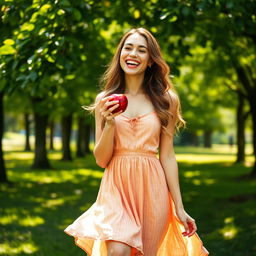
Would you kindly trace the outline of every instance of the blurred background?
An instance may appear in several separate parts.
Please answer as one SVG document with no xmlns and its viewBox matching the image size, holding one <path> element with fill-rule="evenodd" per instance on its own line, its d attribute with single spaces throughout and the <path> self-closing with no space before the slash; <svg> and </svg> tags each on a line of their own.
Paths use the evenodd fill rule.
<svg viewBox="0 0 256 256">
<path fill-rule="evenodd" d="M 164 57 L 171 69 L 171 76 L 174 86 L 180 97 L 183 116 L 187 123 L 187 129 L 181 131 L 175 138 L 175 150 L 178 163 L 183 202 L 186 210 L 197 222 L 197 232 L 211 256 L 256 256 L 256 180 L 256 0 L 115 0 L 54 0 L 1 0 L 0 5 L 0 204 L 0 255 L 68 256 L 85 254 L 63 230 L 95 202 L 104 169 L 97 166 L 93 155 L 95 123 L 94 117 L 80 107 L 93 103 L 96 95 L 100 91 L 99 80 L 115 51 L 116 47 L 124 32 L 134 27 L 144 27 L 151 31 L 160 44 Z"/>
</svg>

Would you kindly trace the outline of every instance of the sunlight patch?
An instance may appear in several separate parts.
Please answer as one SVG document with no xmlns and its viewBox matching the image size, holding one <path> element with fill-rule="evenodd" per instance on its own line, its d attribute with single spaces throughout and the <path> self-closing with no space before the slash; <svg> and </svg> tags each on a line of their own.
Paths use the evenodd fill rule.
<svg viewBox="0 0 256 256">
<path fill-rule="evenodd" d="M 226 217 L 224 220 L 225 225 L 221 230 L 220 228 L 220 232 L 225 240 L 227 240 L 234 239 L 237 235 L 239 231 L 239 229 L 235 226 L 234 221 L 234 217 Z"/>
<path fill-rule="evenodd" d="M 37 251 L 38 251 L 38 246 L 37 248 L 34 244 L 28 243 L 24 243 L 19 246 L 15 248 L 12 246 L 6 243 L 2 244 L 0 244 L 0 254 L 2 254 L 6 255 L 22 253 L 31 254 Z"/>
<path fill-rule="evenodd" d="M 51 199 L 44 201 L 44 203 L 42 205 L 43 207 L 50 208 L 57 206 L 59 206 L 63 204 L 64 204 L 64 199 L 62 198 L 58 198 L 60 199 Z"/>
<path fill-rule="evenodd" d="M 10 214 L 12 215 L 2 216 L 0 218 L 0 223 L 1 225 L 5 225 L 15 222 L 18 218 L 18 216 L 14 214 Z"/>
<path fill-rule="evenodd" d="M 221 232 L 225 240 L 226 238 L 226 240 L 233 239 L 235 236 L 236 238 L 236 236 L 238 232 L 237 228 L 234 226 L 235 227 L 230 227 L 226 228 Z"/>
<path fill-rule="evenodd" d="M 186 171 L 185 173 L 184 171 L 184 176 L 187 178 L 191 178 L 196 176 L 200 176 L 200 171 Z"/>
<path fill-rule="evenodd" d="M 0 217 L 0 224 L 2 225 L 6 225 L 10 224 L 17 223 L 22 226 L 37 226 L 42 224 L 45 222 L 44 219 L 39 216 L 31 216 L 21 217 L 16 214 L 8 214 L 8 215 Z"/>
<path fill-rule="evenodd" d="M 225 225 L 226 224 L 233 223 L 234 221 L 234 217 L 226 217 L 224 220 Z"/>
<path fill-rule="evenodd" d="M 83 191 L 80 189 L 75 189 L 74 192 L 74 194 L 79 195 L 81 195 Z"/>
<path fill-rule="evenodd" d="M 193 179 L 192 182 L 194 185 L 201 185 L 202 183 L 202 181 L 198 179 Z"/>
<path fill-rule="evenodd" d="M 42 224 L 45 223 L 44 219 L 38 216 L 28 216 L 28 217 L 21 219 L 21 217 L 18 221 L 18 223 L 22 226 L 37 226 Z"/>
<path fill-rule="evenodd" d="M 176 158 L 178 162 L 189 163 L 189 164 L 196 163 L 213 163 L 226 162 L 231 163 L 235 161 L 235 155 L 224 155 L 218 154 L 214 155 L 198 154 L 192 154 L 186 153 L 188 154 L 177 154 Z"/>
<path fill-rule="evenodd" d="M 203 182 L 208 185 L 211 185 L 215 183 L 215 179 L 204 179 Z"/>
</svg>

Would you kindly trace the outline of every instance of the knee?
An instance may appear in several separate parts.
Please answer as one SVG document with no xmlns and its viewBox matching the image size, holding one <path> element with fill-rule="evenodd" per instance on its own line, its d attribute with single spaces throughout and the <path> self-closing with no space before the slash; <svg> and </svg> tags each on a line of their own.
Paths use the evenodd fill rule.
<svg viewBox="0 0 256 256">
<path fill-rule="evenodd" d="M 115 247 L 113 248 L 109 248 L 108 252 L 108 256 L 125 256 L 130 255 L 130 253 L 128 249 L 127 248 L 119 247 Z"/>
</svg>

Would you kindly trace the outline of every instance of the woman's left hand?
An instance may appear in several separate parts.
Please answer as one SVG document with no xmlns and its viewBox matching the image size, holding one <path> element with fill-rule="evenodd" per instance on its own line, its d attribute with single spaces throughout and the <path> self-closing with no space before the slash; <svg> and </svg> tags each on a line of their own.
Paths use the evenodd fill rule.
<svg viewBox="0 0 256 256">
<path fill-rule="evenodd" d="M 187 236 L 189 237 L 193 235 L 196 232 L 197 228 L 196 224 L 194 219 L 188 215 L 184 209 L 176 209 L 176 212 L 178 217 L 183 224 L 185 229 L 185 230 L 182 234 L 183 236 Z"/>
</svg>

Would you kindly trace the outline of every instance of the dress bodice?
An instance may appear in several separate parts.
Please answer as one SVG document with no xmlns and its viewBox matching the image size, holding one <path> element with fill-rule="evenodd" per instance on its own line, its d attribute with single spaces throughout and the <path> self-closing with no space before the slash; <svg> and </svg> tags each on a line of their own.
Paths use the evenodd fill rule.
<svg viewBox="0 0 256 256">
<path fill-rule="evenodd" d="M 159 118 L 157 115 L 156 111 L 152 111 L 152 112 L 132 118 L 129 117 L 123 114 L 121 114 L 115 117 L 116 124 L 115 125 L 114 146 L 114 150 L 142 151 L 156 153 L 158 152 L 161 128 L 161 123 Z"/>
</svg>

